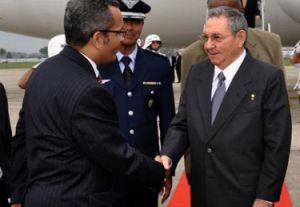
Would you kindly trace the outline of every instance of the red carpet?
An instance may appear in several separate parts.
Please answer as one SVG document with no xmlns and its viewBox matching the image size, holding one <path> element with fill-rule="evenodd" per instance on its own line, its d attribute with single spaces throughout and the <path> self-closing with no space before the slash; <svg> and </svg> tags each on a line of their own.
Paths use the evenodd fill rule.
<svg viewBox="0 0 300 207">
<path fill-rule="evenodd" d="M 190 189 L 189 189 L 185 174 L 184 172 L 181 176 L 180 180 L 172 198 L 171 199 L 169 204 L 168 207 L 189 207 L 190 205 Z M 280 202 L 276 203 L 275 206 L 276 207 L 292 207 L 292 203 L 286 186 L 284 183 L 282 190 L 281 199 L 280 197 Z"/>
</svg>

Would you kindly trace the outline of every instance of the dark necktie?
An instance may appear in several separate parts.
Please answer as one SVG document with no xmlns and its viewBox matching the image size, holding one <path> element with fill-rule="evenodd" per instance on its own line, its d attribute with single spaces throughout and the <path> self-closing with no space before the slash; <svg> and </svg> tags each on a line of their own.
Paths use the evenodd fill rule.
<svg viewBox="0 0 300 207">
<path fill-rule="evenodd" d="M 123 61 L 124 66 L 125 66 L 123 74 L 123 76 L 127 86 L 127 88 L 130 88 L 130 84 L 132 73 L 131 69 L 130 69 L 129 65 L 131 61 L 131 59 L 127 56 L 123 56 L 121 60 L 122 63 Z"/>
<path fill-rule="evenodd" d="M 211 123 L 213 124 L 217 114 L 220 106 L 224 97 L 226 91 L 225 82 L 225 77 L 223 73 L 221 71 L 218 75 L 218 79 L 219 79 L 218 85 L 213 97 L 212 102 L 212 108 L 211 119 Z"/>
</svg>

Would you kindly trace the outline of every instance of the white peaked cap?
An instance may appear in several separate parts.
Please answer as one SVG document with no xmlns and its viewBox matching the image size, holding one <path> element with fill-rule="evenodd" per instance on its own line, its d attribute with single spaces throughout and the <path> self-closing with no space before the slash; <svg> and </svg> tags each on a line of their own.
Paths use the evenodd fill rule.
<svg viewBox="0 0 300 207">
<path fill-rule="evenodd" d="M 57 35 L 50 39 L 48 45 L 48 57 L 51 57 L 58 54 L 64 47 L 66 44 L 65 35 L 63 34 L 59 34 L 61 35 Z"/>
</svg>

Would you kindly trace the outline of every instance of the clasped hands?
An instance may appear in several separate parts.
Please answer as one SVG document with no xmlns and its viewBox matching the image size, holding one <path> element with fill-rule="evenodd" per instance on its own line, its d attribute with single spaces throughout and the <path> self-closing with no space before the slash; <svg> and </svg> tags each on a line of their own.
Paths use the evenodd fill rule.
<svg viewBox="0 0 300 207">
<path fill-rule="evenodd" d="M 172 187 L 172 175 L 171 171 L 172 161 L 168 156 L 164 155 L 161 156 L 157 155 L 154 160 L 159 162 L 164 166 L 165 172 L 164 184 L 160 192 L 161 197 L 162 195 L 161 203 L 164 203 L 170 195 L 170 194 Z"/>
</svg>

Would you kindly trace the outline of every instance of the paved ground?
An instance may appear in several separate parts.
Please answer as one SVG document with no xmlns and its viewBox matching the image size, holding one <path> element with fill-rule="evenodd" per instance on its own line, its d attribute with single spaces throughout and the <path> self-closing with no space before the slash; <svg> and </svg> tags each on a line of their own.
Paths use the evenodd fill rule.
<svg viewBox="0 0 300 207">
<path fill-rule="evenodd" d="M 286 177 L 286 181 L 292 200 L 294 207 L 300 207 L 300 106 L 298 102 L 297 95 L 292 89 L 293 85 L 296 81 L 298 71 L 292 67 L 287 67 L 287 71 L 286 75 L 287 85 L 289 92 L 291 108 L 292 119 L 293 125 L 292 144 L 288 169 Z M 18 117 L 18 113 L 20 109 L 23 97 L 24 91 L 18 88 L 17 82 L 22 75 L 26 69 L 14 69 L 8 70 L 2 69 L 0 72 L 0 81 L 5 85 L 7 93 L 9 104 L 9 108 L 12 127 L 14 134 L 14 131 Z M 177 169 L 177 175 L 174 180 L 174 186 L 176 186 L 180 175 L 184 168 L 182 162 L 180 162 Z M 179 84 L 174 84 L 174 89 L 176 100 L 176 106 L 178 106 L 179 95 L 180 93 L 180 88 Z M 161 205 L 162 207 L 167 205 Z"/>
</svg>

